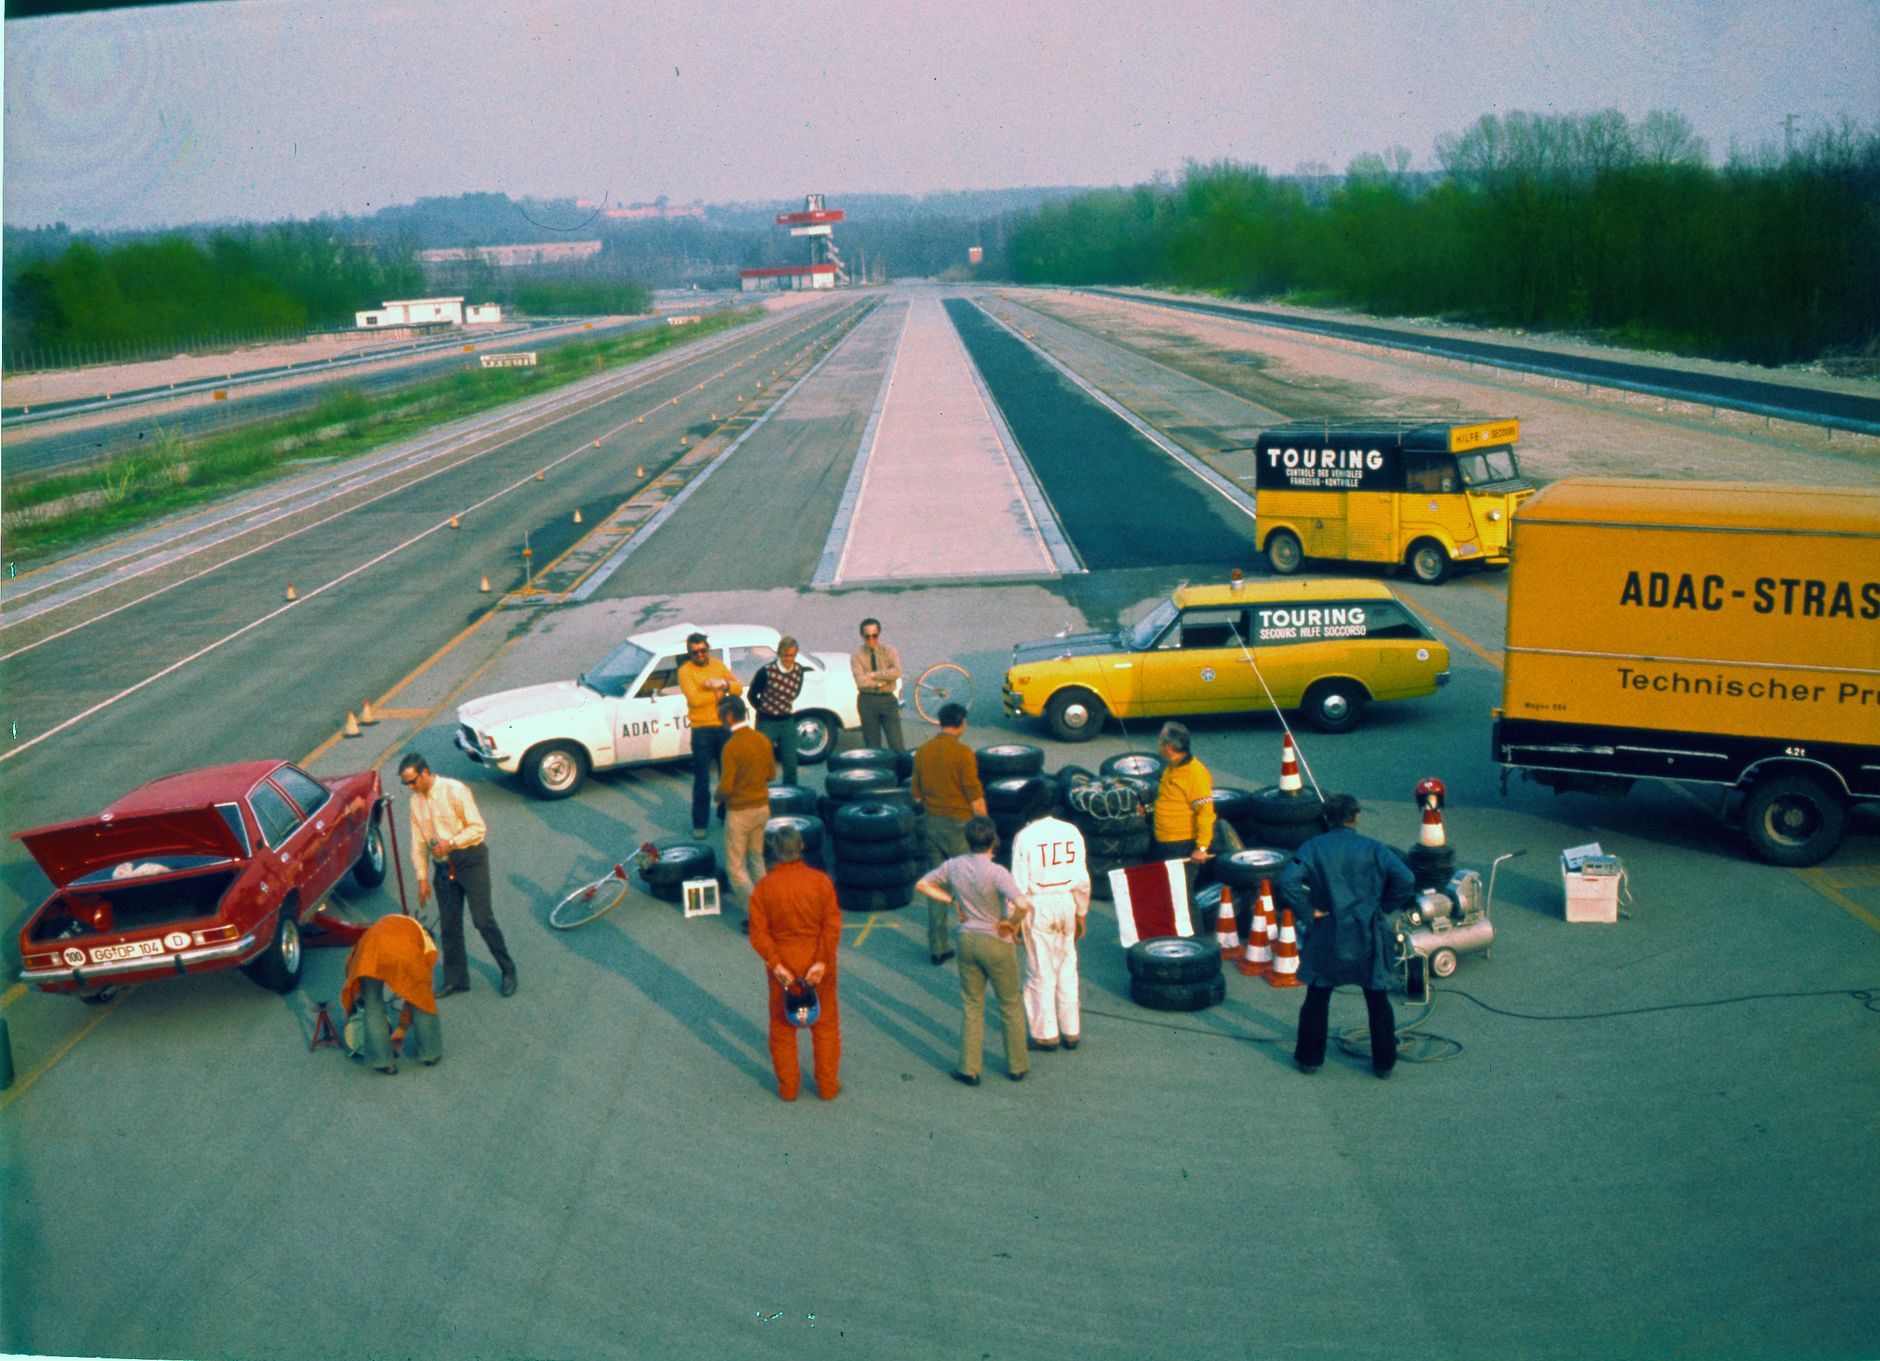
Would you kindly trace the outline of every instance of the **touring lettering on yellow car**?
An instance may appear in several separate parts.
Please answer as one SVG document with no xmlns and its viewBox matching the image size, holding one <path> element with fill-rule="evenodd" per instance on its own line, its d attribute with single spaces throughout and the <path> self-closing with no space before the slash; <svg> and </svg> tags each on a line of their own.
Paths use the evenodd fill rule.
<svg viewBox="0 0 1880 1361">
<path fill-rule="evenodd" d="M 1328 607 L 1292 607 L 1254 608 L 1257 642 L 1296 641 L 1365 637 L 1368 630 L 1365 607 L 1353 605 Z"/>
</svg>

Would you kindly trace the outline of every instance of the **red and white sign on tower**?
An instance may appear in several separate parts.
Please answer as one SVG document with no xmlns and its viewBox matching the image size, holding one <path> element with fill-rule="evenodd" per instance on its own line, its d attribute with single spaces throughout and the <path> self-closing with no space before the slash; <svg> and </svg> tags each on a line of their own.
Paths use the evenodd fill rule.
<svg viewBox="0 0 1880 1361">
<path fill-rule="evenodd" d="M 776 214 L 776 225 L 788 228 L 791 236 L 808 238 L 810 242 L 810 262 L 806 265 L 745 269 L 740 271 L 742 288 L 746 291 L 764 291 L 774 289 L 819 289 L 847 285 L 849 278 L 833 238 L 833 226 L 845 220 L 844 210 L 826 208 L 822 194 L 807 194 L 803 211 Z"/>
</svg>

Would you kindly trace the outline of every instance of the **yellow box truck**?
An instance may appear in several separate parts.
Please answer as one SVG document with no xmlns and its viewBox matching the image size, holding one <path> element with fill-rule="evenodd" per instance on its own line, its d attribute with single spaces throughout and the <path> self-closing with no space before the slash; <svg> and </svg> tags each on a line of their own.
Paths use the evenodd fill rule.
<svg viewBox="0 0 1880 1361">
<path fill-rule="evenodd" d="M 1530 498 L 1514 516 L 1502 704 L 1494 713 L 1494 759 L 1556 789 L 1624 793 L 1638 777 L 1722 785 L 1741 793 L 1741 826 L 1758 856 L 1791 866 L 1819 863 L 1841 843 L 1853 802 L 1880 798 L 1880 489 L 1587 478 L 1558 481 Z"/>
</svg>

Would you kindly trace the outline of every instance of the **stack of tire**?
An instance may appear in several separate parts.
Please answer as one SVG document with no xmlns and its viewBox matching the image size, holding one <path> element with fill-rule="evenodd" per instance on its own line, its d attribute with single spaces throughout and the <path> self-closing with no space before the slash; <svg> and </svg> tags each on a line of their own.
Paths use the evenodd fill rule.
<svg viewBox="0 0 1880 1361">
<path fill-rule="evenodd" d="M 1289 857 L 1286 851 L 1269 848 L 1239 848 L 1218 857 L 1212 862 L 1217 885 L 1231 890 L 1235 911 L 1237 931 L 1244 942 L 1248 937 L 1262 882 L 1273 884 Z"/>
<path fill-rule="evenodd" d="M 1417 891 L 1445 888 L 1455 870 L 1455 851 L 1451 845 L 1431 847 L 1419 843 L 1408 848 L 1404 856 L 1413 876 Z"/>
<path fill-rule="evenodd" d="M 1012 841 L 1027 822 L 1027 814 L 1039 791 L 1050 786 L 1042 775 L 1045 755 L 1042 749 L 1031 744 L 1007 743 L 981 747 L 975 755 L 988 813 L 996 825 L 999 839 L 995 860 L 1010 868 Z"/>
<path fill-rule="evenodd" d="M 766 824 L 766 835 L 787 826 L 795 828 L 803 839 L 803 862 L 819 869 L 824 865 L 823 849 L 825 838 L 825 826 L 820 817 L 819 798 L 813 790 L 799 785 L 772 786 L 769 793 L 770 817 Z"/>
<path fill-rule="evenodd" d="M 689 880 L 719 878 L 715 853 L 709 846 L 691 841 L 656 844 L 657 857 L 649 864 L 642 864 L 637 871 L 648 893 L 657 898 L 674 903 L 683 902 L 683 884 Z"/>
<path fill-rule="evenodd" d="M 1324 831 L 1322 798 L 1310 790 L 1284 791 L 1275 786 L 1269 786 L 1240 797 L 1230 798 L 1229 805 L 1235 812 L 1229 814 L 1244 844 L 1286 850 L 1296 849 L 1308 840 Z M 1220 791 L 1216 790 L 1217 813 L 1220 809 Z M 1233 796 L 1242 796 L 1243 791 L 1230 791 Z"/>
<path fill-rule="evenodd" d="M 1131 997 L 1139 1006 L 1160 1011 L 1200 1011 L 1225 999 L 1226 985 L 1220 950 L 1210 936 L 1187 937 L 1157 937 L 1139 941 L 1126 951 Z"/>
<path fill-rule="evenodd" d="M 906 789 L 902 788 L 903 768 L 912 773 L 908 755 L 883 748 L 859 748 L 834 754 L 829 760 L 821 811 L 829 832 L 828 869 L 836 883 L 839 904 L 846 910 L 866 912 L 898 909 L 911 902 L 913 882 L 925 871 L 925 844 Z"/>
<path fill-rule="evenodd" d="M 1059 771 L 1061 798 L 1067 817 L 1084 836 L 1094 897 L 1105 900 L 1112 898 L 1109 874 L 1114 870 L 1144 863 L 1148 859 L 1153 841 L 1150 819 L 1144 810 L 1152 804 L 1162 762 L 1154 753 L 1127 753 L 1107 759 L 1096 774 L 1075 766 Z"/>
</svg>

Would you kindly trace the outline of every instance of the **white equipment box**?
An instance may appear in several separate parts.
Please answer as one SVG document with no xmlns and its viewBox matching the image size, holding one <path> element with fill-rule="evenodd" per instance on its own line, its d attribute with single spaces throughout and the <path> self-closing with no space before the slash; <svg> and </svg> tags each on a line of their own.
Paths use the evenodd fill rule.
<svg viewBox="0 0 1880 1361">
<path fill-rule="evenodd" d="M 1622 864 L 1617 857 L 1605 855 L 1596 843 L 1563 851 L 1561 866 L 1562 870 L 1565 920 L 1570 923 L 1617 923 L 1619 912 L 1619 896 L 1623 873 Z"/>
</svg>

